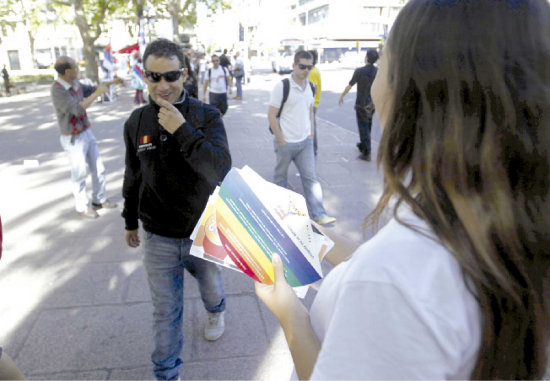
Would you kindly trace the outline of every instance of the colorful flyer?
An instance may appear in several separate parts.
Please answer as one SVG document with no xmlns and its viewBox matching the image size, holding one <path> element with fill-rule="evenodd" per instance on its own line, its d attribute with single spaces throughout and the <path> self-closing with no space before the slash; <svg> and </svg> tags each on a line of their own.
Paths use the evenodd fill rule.
<svg viewBox="0 0 550 381">
<path fill-rule="evenodd" d="M 284 265 L 287 282 L 293 287 L 305 286 L 322 279 L 321 259 L 332 248 L 333 242 L 314 228 L 310 221 L 305 200 L 302 195 L 266 181 L 246 165 L 243 169 L 232 168 L 222 183 L 211 196 L 204 211 L 191 236 L 193 240 L 191 254 L 196 256 L 242 272 L 261 283 L 273 284 L 274 275 L 271 260 L 273 254 L 278 252 Z"/>
</svg>

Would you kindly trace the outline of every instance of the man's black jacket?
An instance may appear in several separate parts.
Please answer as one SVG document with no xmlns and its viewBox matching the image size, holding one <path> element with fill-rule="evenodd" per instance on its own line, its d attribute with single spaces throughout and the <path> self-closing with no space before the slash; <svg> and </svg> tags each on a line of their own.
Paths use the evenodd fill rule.
<svg viewBox="0 0 550 381">
<path fill-rule="evenodd" d="M 149 232 L 167 237 L 178 238 L 185 238 L 189 237 L 201 214 L 211 193 L 223 179 L 231 167 L 231 159 L 225 130 L 219 111 L 185 94 L 183 102 L 174 105 L 182 114 L 187 121 L 172 135 L 161 127 L 158 122 L 159 106 L 150 99 L 150 103 L 144 107 L 134 110 L 124 126 L 124 136 L 126 147 L 125 171 L 123 188 L 124 208 L 122 214 L 128 231 L 138 229 L 138 217 L 142 222 L 143 228 Z"/>
</svg>

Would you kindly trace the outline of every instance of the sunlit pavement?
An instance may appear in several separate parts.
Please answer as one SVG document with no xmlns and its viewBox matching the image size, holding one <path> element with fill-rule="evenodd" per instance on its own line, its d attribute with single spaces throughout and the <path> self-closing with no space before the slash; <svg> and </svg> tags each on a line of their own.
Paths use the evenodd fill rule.
<svg viewBox="0 0 550 381">
<path fill-rule="evenodd" d="M 119 209 L 99 211 L 101 217 L 96 220 L 81 220 L 74 213 L 68 163 L 59 143 L 59 134 L 47 86 L 38 86 L 28 93 L 0 99 L 0 212 L 4 226 L 4 253 L 0 265 L 0 343 L 30 379 L 152 379 L 150 355 L 152 347 L 152 307 L 139 251 L 127 247 L 123 240 L 124 226 Z M 185 363 L 182 379 L 227 379 L 280 380 L 289 378 L 292 371 L 292 361 L 283 336 L 276 321 L 255 296 L 253 282 L 243 275 L 224 268 L 223 274 L 227 296 L 226 331 L 217 342 L 207 342 L 201 337 L 206 317 L 195 281 L 187 274 L 185 281 L 184 329 L 185 341 L 182 357 Z M 321 118 L 318 122 L 319 146 L 317 172 L 323 187 L 326 210 L 338 220 L 331 229 L 358 243 L 371 235 L 370 230 L 362 230 L 363 221 L 381 190 L 381 180 L 373 162 L 357 160 L 357 133 Z M 269 92 L 280 76 L 265 73 L 254 77 L 243 89 L 244 101 L 231 101 L 225 120 L 234 166 L 241 167 L 246 164 L 268 179 L 272 177 L 274 158 L 272 137 L 268 131 L 266 115 Z M 120 203 L 124 164 L 123 124 L 133 106 L 133 90 L 120 89 L 118 101 L 108 104 L 95 104 L 89 110 L 93 128 L 107 171 L 107 195 Z M 300 180 L 293 165 L 288 175 L 292 186 L 301 192 Z M 315 293 L 311 290 L 305 302 L 309 305 Z"/>
</svg>

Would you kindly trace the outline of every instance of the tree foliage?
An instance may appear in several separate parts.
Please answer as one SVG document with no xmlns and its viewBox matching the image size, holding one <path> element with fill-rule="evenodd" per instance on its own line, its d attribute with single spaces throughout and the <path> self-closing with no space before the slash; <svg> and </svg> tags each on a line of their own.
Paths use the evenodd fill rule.
<svg viewBox="0 0 550 381">
<path fill-rule="evenodd" d="M 25 29 L 28 35 L 31 53 L 33 60 L 33 65 L 36 65 L 34 46 L 36 35 L 40 26 L 49 21 L 47 17 L 51 16 L 46 0 L 2 0 L 3 4 L 0 8 L 0 30 L 2 35 L 6 35 L 9 29 L 14 30 L 19 22 Z"/>
<path fill-rule="evenodd" d="M 86 64 L 86 76 L 94 81 L 98 81 L 97 60 L 95 52 L 94 45 L 96 41 L 107 27 L 107 22 L 112 15 L 120 8 L 126 5 L 126 1 L 122 0 L 53 0 L 52 3 L 56 8 L 64 8 L 68 7 L 72 9 L 74 22 L 79 30 L 82 39 L 83 45 L 84 56 Z"/>
<path fill-rule="evenodd" d="M 155 0 L 151 1 L 157 10 L 157 14 L 162 17 L 166 17 L 171 18 L 172 22 L 174 36 L 174 40 L 177 41 L 180 28 L 184 29 L 193 27 L 197 21 L 197 8 L 198 4 L 203 4 L 211 15 L 221 11 L 222 12 L 230 8 L 230 0 Z"/>
</svg>

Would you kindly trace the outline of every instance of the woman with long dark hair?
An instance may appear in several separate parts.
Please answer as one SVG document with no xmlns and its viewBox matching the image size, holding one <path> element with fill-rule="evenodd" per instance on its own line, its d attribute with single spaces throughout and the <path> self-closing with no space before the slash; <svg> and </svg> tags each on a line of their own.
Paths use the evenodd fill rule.
<svg viewBox="0 0 550 381">
<path fill-rule="evenodd" d="M 349 260 L 335 267 L 326 277 L 309 312 L 300 303 L 285 282 L 282 262 L 274 255 L 275 286 L 257 285 L 257 293 L 282 324 L 300 379 L 389 379 L 540 379 L 545 375 L 549 343 L 550 183 L 550 6 L 546 0 L 410 0 L 397 17 L 380 59 L 380 68 L 371 92 L 384 131 L 377 158 L 384 173 L 384 191 L 370 219 L 375 224 L 386 210 L 394 216 L 372 239 L 358 248 Z"/>
</svg>

